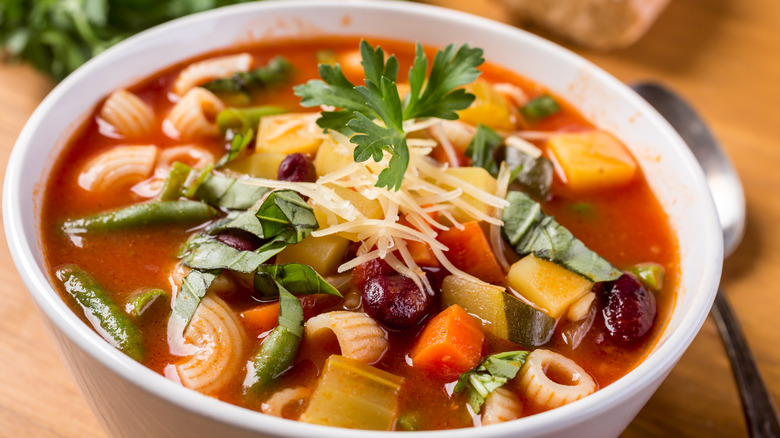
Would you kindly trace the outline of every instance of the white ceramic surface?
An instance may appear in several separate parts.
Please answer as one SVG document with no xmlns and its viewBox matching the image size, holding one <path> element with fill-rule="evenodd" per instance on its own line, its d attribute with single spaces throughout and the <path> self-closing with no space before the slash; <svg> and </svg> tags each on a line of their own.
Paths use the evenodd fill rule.
<svg viewBox="0 0 780 438">
<path fill-rule="evenodd" d="M 129 85 L 165 67 L 198 54 L 240 42 L 279 37 L 322 35 L 361 35 L 420 42 L 435 46 L 465 42 L 484 48 L 487 59 L 544 84 L 583 111 L 597 125 L 613 132 L 631 148 L 670 218 L 679 238 L 682 268 L 681 286 L 675 309 L 663 338 L 649 357 L 627 376 L 582 400 L 554 410 L 517 421 L 483 428 L 414 434 L 423 437 L 544 437 L 616 437 L 629 423 L 666 376 L 698 332 L 711 306 L 721 271 L 722 245 L 717 217 L 700 168 L 679 137 L 658 114 L 627 87 L 583 59 L 551 43 L 512 27 L 460 13 L 411 3 L 340 1 L 288 1 L 245 4 L 185 18 L 146 32 L 117 45 L 86 64 L 56 87 L 30 118 L 14 148 L 6 174 L 3 207 L 7 238 L 16 266 L 47 323 L 60 353 L 102 425 L 114 437 L 253 437 L 262 436 L 375 437 L 391 435 L 307 425 L 266 416 L 214 400 L 184 388 L 152 372 L 108 345 L 67 308 L 50 284 L 44 268 L 37 229 L 40 217 L 40 192 L 46 174 L 58 151 L 99 100 L 116 88 Z"/>
</svg>

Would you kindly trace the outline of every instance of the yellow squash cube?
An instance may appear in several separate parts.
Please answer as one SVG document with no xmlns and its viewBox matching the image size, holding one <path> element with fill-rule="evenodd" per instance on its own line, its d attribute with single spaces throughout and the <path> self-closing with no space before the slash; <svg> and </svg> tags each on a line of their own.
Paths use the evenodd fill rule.
<svg viewBox="0 0 780 438">
<path fill-rule="evenodd" d="M 491 84 L 483 80 L 478 80 L 466 87 L 467 91 L 475 95 L 476 99 L 469 108 L 459 111 L 459 118 L 464 121 L 475 125 L 482 124 L 494 129 L 507 131 L 511 131 L 515 129 L 515 124 L 512 120 L 507 99 L 500 93 L 495 90 Z"/>
<path fill-rule="evenodd" d="M 283 154 L 302 153 L 315 155 L 323 139 L 322 130 L 315 124 L 316 114 L 310 113 L 288 113 L 279 115 L 265 116 L 261 120 L 257 135 L 256 152 L 270 152 Z"/>
<path fill-rule="evenodd" d="M 592 131 L 588 132 L 554 135 L 548 142 L 547 146 L 552 152 L 563 173 L 562 178 L 568 187 L 577 192 L 591 191 L 624 185 L 632 180 L 637 172 L 638 165 L 634 159 L 621 142 L 611 135 L 602 131 Z"/>
<path fill-rule="evenodd" d="M 450 175 L 458 178 L 474 186 L 479 189 L 491 194 L 495 194 L 497 187 L 497 180 L 484 169 L 480 167 L 459 167 L 457 168 L 448 168 L 445 172 Z M 463 194 L 462 198 L 481 212 L 487 214 L 491 214 L 491 207 L 486 204 L 482 201 L 469 195 Z M 474 219 L 470 214 L 458 208 L 453 215 L 455 219 L 461 222 L 465 222 Z M 449 190 L 453 187 L 447 187 Z"/>
<path fill-rule="evenodd" d="M 552 317 L 557 318 L 565 312 L 571 304 L 591 290 L 593 283 L 583 277 L 552 262 L 537 258 L 530 254 L 512 265 L 507 277 L 507 284 L 524 297 L 549 313 Z"/>
<path fill-rule="evenodd" d="M 347 149 L 347 147 L 336 142 L 329 136 L 320 145 L 313 163 L 315 167 L 318 176 L 323 176 L 338 170 L 354 162 L 352 149 Z"/>
<path fill-rule="evenodd" d="M 327 236 L 317 237 L 309 236 L 297 244 L 289 245 L 277 255 L 276 264 L 301 263 L 310 266 L 321 275 L 333 274 L 342 262 L 349 245 L 349 241 L 342 237 L 334 235 Z"/>
<path fill-rule="evenodd" d="M 267 152 L 261 152 L 242 157 L 232 161 L 225 165 L 225 169 L 231 172 L 239 174 L 245 174 L 256 178 L 277 179 L 279 165 L 286 156 L 283 154 Z"/>
<path fill-rule="evenodd" d="M 334 190 L 338 196 L 347 201 L 359 211 L 365 217 L 371 219 L 384 219 L 384 211 L 379 201 L 370 199 L 353 190 L 332 184 L 325 185 Z M 317 204 L 313 206 L 315 217 L 322 228 L 332 225 L 328 220 L 329 215 L 325 208 Z M 353 241 L 358 241 L 356 233 L 339 232 L 337 235 Z M 340 224 L 347 221 L 339 216 L 337 222 Z"/>
</svg>

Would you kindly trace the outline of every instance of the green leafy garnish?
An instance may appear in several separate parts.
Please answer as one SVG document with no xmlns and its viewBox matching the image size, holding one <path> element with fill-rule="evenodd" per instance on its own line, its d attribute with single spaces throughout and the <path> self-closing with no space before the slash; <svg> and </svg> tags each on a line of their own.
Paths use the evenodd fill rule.
<svg viewBox="0 0 780 438">
<path fill-rule="evenodd" d="M 254 133 L 253 129 L 248 129 L 247 131 L 234 134 L 233 138 L 231 139 L 230 148 L 227 154 L 223 155 L 220 160 L 216 164 L 216 168 L 223 166 L 237 157 L 250 145 L 253 139 Z"/>
<path fill-rule="evenodd" d="M 472 166 L 481 167 L 488 171 L 491 175 L 496 176 L 499 170 L 499 166 L 495 159 L 495 152 L 504 142 L 503 137 L 487 126 L 479 124 L 472 140 L 466 149 L 465 154 L 472 159 Z"/>
<path fill-rule="evenodd" d="M 280 190 L 270 193 L 257 212 L 256 215 L 260 221 L 265 238 L 276 237 L 289 244 L 297 243 L 310 235 L 312 231 L 316 230 L 319 226 L 312 209 L 297 193 L 291 190 Z"/>
<path fill-rule="evenodd" d="M 296 263 L 276 265 L 262 265 L 257 268 L 254 280 L 254 285 L 255 291 L 265 298 L 273 298 L 279 296 L 280 287 L 289 290 L 297 294 L 328 294 L 342 297 L 340 292 L 321 277 L 314 269 L 307 265 Z"/>
<path fill-rule="evenodd" d="M 266 65 L 247 72 L 237 72 L 232 77 L 215 79 L 200 86 L 216 94 L 225 93 L 235 93 L 250 94 L 253 90 L 275 86 L 289 80 L 293 71 L 293 65 L 285 58 L 281 56 L 277 56 L 271 60 Z"/>
<path fill-rule="evenodd" d="M 555 99 L 548 95 L 543 95 L 529 101 L 526 105 L 521 108 L 521 112 L 525 117 L 534 121 L 550 116 L 560 111 L 560 106 L 555 100 Z"/>
<path fill-rule="evenodd" d="M 489 356 L 483 360 L 479 366 L 468 372 L 461 374 L 454 389 L 454 393 L 461 393 L 464 389 L 468 389 L 468 396 L 469 402 L 475 413 L 479 413 L 488 395 L 515 377 L 525 363 L 529 351 L 510 351 Z"/>
<path fill-rule="evenodd" d="M 354 161 L 360 162 L 372 159 L 377 162 L 382 160 L 385 152 L 390 154 L 389 166 L 381 171 L 376 186 L 399 190 L 409 162 L 409 153 L 403 126 L 405 120 L 433 117 L 450 120 L 457 119 L 456 111 L 466 109 L 476 98 L 459 87 L 475 80 L 481 74 L 477 68 L 483 63 L 482 50 L 464 45 L 456 49 L 453 44 L 436 53 L 430 73 L 426 79 L 428 60 L 423 51 L 422 46 L 418 43 L 414 62 L 408 73 L 410 92 L 402 103 L 396 84 L 399 63 L 394 55 L 385 59 L 383 50 L 378 46 L 375 50 L 367 41 L 362 41 L 360 47 L 365 79 L 365 86 L 355 86 L 344 75 L 339 65 L 320 64 L 319 71 L 322 80 L 313 80 L 294 88 L 296 95 L 302 98 L 301 105 L 308 107 L 326 105 L 338 108 L 334 111 L 324 112 L 317 124 L 327 130 L 334 130 L 351 137 L 351 142 L 357 145 L 354 151 Z"/>
<path fill-rule="evenodd" d="M 189 322 L 195 313 L 199 304 L 208 290 L 210 286 L 219 274 L 220 270 L 209 271 L 191 270 L 183 280 L 181 285 L 178 291 L 174 305 L 173 313 L 182 319 L 185 323 L 182 327 L 182 331 Z"/>
<path fill-rule="evenodd" d="M 541 210 L 541 205 L 530 198 L 527 194 L 516 191 L 510 191 L 506 198 L 509 204 L 503 211 L 502 219 L 504 223 L 502 234 L 520 256 L 524 256 L 531 253 L 538 258 L 554 262 L 569 270 L 582 276 L 593 282 L 599 282 L 616 280 L 622 273 L 600 256 L 588 248 L 568 230 L 556 222 L 553 217 L 545 215 Z"/>
<path fill-rule="evenodd" d="M 194 195 L 199 200 L 218 207 L 234 210 L 242 210 L 250 208 L 268 192 L 268 189 L 251 183 L 251 179 L 239 179 L 211 173 L 207 175 L 204 181 L 198 185 Z"/>
</svg>

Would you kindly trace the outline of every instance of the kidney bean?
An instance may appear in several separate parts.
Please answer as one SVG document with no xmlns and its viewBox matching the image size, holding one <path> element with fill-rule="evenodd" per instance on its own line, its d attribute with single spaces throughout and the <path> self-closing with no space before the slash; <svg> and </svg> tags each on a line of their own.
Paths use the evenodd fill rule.
<svg viewBox="0 0 780 438">
<path fill-rule="evenodd" d="M 250 233 L 239 230 L 227 230 L 217 235 L 215 239 L 236 249 L 243 251 L 253 251 L 259 247 L 260 243 L 258 238 Z"/>
<path fill-rule="evenodd" d="M 413 327 L 421 322 L 429 313 L 433 303 L 433 294 L 419 290 L 415 283 L 408 277 L 398 274 L 392 275 L 376 275 L 368 279 L 363 290 L 362 299 L 365 312 L 385 327 L 391 330 L 403 330 Z"/>
<path fill-rule="evenodd" d="M 281 181 L 300 182 L 315 182 L 317 178 L 316 170 L 311 159 L 308 155 L 301 153 L 293 153 L 285 157 L 280 164 L 278 170 L 277 179 Z"/>
<path fill-rule="evenodd" d="M 605 283 L 602 292 L 603 315 L 606 328 L 610 338 L 618 344 L 626 346 L 633 344 L 645 336 L 652 326 L 656 311 L 656 303 L 654 295 L 647 290 L 635 277 L 629 274 L 624 274 L 616 280 L 612 282 Z"/>
<path fill-rule="evenodd" d="M 371 278 L 377 275 L 389 275 L 396 272 L 384 259 L 376 258 L 355 267 L 352 271 L 352 281 L 357 288 L 362 291 L 367 281 Z"/>
</svg>

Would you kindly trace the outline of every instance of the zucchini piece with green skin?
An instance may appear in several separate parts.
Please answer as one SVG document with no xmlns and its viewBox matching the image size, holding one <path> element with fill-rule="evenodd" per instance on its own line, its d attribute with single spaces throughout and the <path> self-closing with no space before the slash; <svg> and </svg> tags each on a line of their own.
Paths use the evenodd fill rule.
<svg viewBox="0 0 780 438">
<path fill-rule="evenodd" d="M 135 205 L 86 217 L 67 220 L 62 227 L 67 234 L 76 234 L 88 232 L 99 232 L 114 231 L 158 225 L 195 225 L 210 220 L 219 214 L 218 210 L 202 202 L 186 200 L 176 201 L 154 201 Z"/>
<path fill-rule="evenodd" d="M 467 311 L 490 323 L 486 329 L 496 336 L 529 348 L 539 347 L 546 344 L 552 338 L 556 320 L 544 312 L 525 303 L 495 286 L 475 283 L 457 276 L 451 275 L 444 278 L 442 285 L 442 305 L 446 307 L 457 304 Z"/>
<path fill-rule="evenodd" d="M 278 320 L 279 324 L 264 341 L 248 370 L 248 374 L 244 384 L 246 393 L 256 393 L 266 388 L 288 369 L 292 366 L 303 336 L 304 326 L 304 319 L 303 308 L 299 300 L 289 292 L 280 286 L 279 291 L 280 307 Z"/>
<path fill-rule="evenodd" d="M 109 298 L 105 290 L 91 276 L 76 265 L 66 265 L 57 269 L 55 274 L 67 293 L 75 299 L 81 307 L 86 317 L 98 334 L 113 346 L 139 362 L 143 361 L 145 355 L 142 334 L 120 307 Z"/>
<path fill-rule="evenodd" d="M 626 270 L 636 276 L 644 286 L 653 291 L 658 292 L 662 289 L 665 273 L 665 269 L 659 264 L 651 262 L 642 263 L 632 266 Z"/>
</svg>

